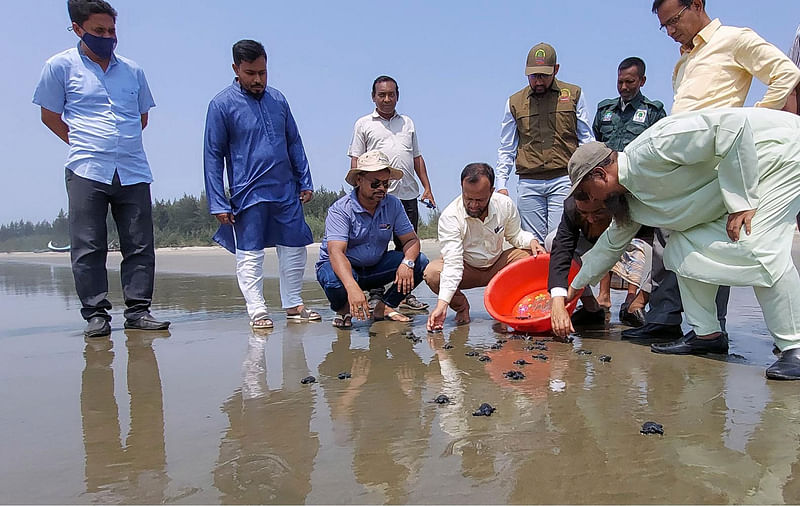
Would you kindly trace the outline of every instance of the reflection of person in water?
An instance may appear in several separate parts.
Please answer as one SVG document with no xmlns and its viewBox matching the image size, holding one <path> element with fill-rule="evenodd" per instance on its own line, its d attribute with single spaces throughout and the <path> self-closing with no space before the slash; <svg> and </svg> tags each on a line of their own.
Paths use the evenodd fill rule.
<svg viewBox="0 0 800 506">
<path fill-rule="evenodd" d="M 321 383 L 331 410 L 333 427 L 346 426 L 352 434 L 345 437 L 354 444 L 353 469 L 357 481 L 368 488 L 380 490 L 384 495 L 384 502 L 401 503 L 409 501 L 410 484 L 422 467 L 430 435 L 430 418 L 421 408 L 426 366 L 414 351 L 410 340 L 387 336 L 385 332 L 378 331 L 376 336 L 370 338 L 369 350 L 351 350 L 349 333 L 340 331 L 331 351 L 320 365 Z M 351 371 L 352 377 L 345 386 L 335 376 L 342 371 Z M 345 439 L 341 433 L 338 439 Z"/>
<path fill-rule="evenodd" d="M 273 332 L 268 339 L 282 339 L 281 357 L 277 363 L 282 364 L 283 383 L 280 389 L 270 391 L 267 382 L 267 363 L 265 353 L 266 339 L 256 335 L 250 336 L 248 350 L 242 365 L 243 386 L 224 402 L 222 409 L 228 417 L 230 425 L 221 441 L 218 462 L 213 474 L 213 485 L 221 492 L 220 503 L 249 503 L 253 504 L 274 503 L 296 504 L 304 502 L 311 489 L 310 476 L 319 445 L 317 434 L 309 431 L 314 402 L 313 389 L 300 384 L 300 379 L 309 374 L 301 336 L 309 331 L 291 325 L 281 332 Z"/>
<path fill-rule="evenodd" d="M 111 339 L 92 339 L 85 348 L 84 355 L 86 364 L 82 375 L 81 406 L 85 453 L 86 493 L 99 494 L 101 502 L 129 502 L 159 504 L 166 500 L 165 491 L 169 481 L 166 470 L 162 389 L 158 366 L 152 344 L 152 336 L 144 337 L 140 331 L 126 331 L 128 352 L 127 381 L 130 398 L 130 427 L 126 440 L 122 443 L 117 400 L 114 395 L 114 373 L 111 366 L 114 355 Z"/>
</svg>

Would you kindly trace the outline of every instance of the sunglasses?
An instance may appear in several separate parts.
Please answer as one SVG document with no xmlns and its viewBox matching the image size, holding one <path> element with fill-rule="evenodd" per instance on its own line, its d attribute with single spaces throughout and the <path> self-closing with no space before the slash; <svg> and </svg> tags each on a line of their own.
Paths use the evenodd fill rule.
<svg viewBox="0 0 800 506">
<path fill-rule="evenodd" d="M 382 180 L 378 179 L 374 179 L 370 181 L 370 186 L 372 189 L 376 189 L 380 187 L 389 188 L 390 184 L 390 179 Z"/>
</svg>

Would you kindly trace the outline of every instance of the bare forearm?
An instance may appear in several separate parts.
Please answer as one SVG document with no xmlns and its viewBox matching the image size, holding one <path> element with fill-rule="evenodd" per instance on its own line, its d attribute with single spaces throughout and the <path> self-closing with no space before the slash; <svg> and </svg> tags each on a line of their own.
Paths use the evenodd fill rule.
<svg viewBox="0 0 800 506">
<path fill-rule="evenodd" d="M 419 157 L 414 158 L 414 169 L 425 191 L 431 192 L 431 188 L 428 176 L 425 162 L 422 156 L 417 156 Z"/>
<path fill-rule="evenodd" d="M 403 249 L 404 257 L 408 259 L 415 260 L 419 256 L 420 250 L 420 240 L 416 237 L 409 240 L 403 245 Z"/>
<path fill-rule="evenodd" d="M 330 250 L 330 259 L 331 265 L 336 275 L 342 283 L 344 287 L 348 292 L 353 289 L 360 289 L 352 274 L 352 266 L 349 260 L 344 253 L 338 251 Z"/>
<path fill-rule="evenodd" d="M 48 115 L 42 114 L 42 122 L 58 137 L 67 144 L 69 144 L 69 126 L 62 120 L 60 116 Z"/>
</svg>

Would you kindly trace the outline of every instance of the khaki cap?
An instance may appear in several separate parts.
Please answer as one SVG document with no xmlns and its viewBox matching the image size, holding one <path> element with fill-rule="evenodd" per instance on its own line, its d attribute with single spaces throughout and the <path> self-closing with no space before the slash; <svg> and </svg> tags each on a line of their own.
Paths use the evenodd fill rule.
<svg viewBox="0 0 800 506">
<path fill-rule="evenodd" d="M 557 61 L 557 57 L 555 49 L 549 44 L 543 42 L 534 46 L 529 52 L 527 57 L 525 75 L 538 74 L 544 74 L 553 75 Z"/>
<path fill-rule="evenodd" d="M 572 186 L 568 195 L 572 195 L 585 177 L 588 174 L 612 153 L 613 151 L 602 142 L 594 141 L 582 145 L 578 147 L 569 160 L 567 168 L 569 176 Z"/>
<path fill-rule="evenodd" d="M 400 180 L 404 176 L 402 171 L 391 166 L 389 159 L 384 153 L 378 150 L 373 150 L 364 153 L 358 157 L 356 168 L 351 168 L 348 172 L 345 178 L 346 182 L 352 186 L 356 186 L 356 176 L 362 172 L 376 172 L 385 169 L 390 169 L 390 179 L 395 180 Z"/>
</svg>

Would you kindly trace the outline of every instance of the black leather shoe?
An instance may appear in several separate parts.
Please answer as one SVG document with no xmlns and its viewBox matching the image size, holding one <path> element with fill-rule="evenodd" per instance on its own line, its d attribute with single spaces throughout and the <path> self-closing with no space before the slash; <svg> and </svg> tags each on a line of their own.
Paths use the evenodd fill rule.
<svg viewBox="0 0 800 506">
<path fill-rule="evenodd" d="M 171 322 L 167 321 L 159 321 L 154 318 L 148 313 L 139 318 L 134 320 L 126 319 L 124 326 L 125 329 L 147 330 L 165 330 L 169 328 Z"/>
<path fill-rule="evenodd" d="M 781 353 L 779 359 L 766 370 L 766 376 L 768 379 L 783 380 L 800 380 L 800 349 L 794 349 L 786 350 Z"/>
<path fill-rule="evenodd" d="M 84 336 L 88 338 L 104 337 L 111 334 L 111 328 L 108 319 L 98 316 L 94 316 L 88 320 L 87 326 L 84 332 Z"/>
<path fill-rule="evenodd" d="M 681 338 L 672 342 L 660 344 L 655 343 L 651 345 L 651 351 L 655 353 L 666 354 L 677 354 L 681 355 L 714 353 L 717 354 L 728 354 L 728 340 L 727 333 L 723 332 L 715 339 L 699 339 L 694 331 L 690 331 Z"/>
<path fill-rule="evenodd" d="M 624 303 L 620 306 L 619 319 L 622 324 L 637 328 L 645 325 L 645 317 L 643 309 L 638 309 L 632 312 L 628 312 L 629 305 Z"/>
<path fill-rule="evenodd" d="M 571 317 L 571 319 L 573 326 L 603 325 L 605 323 L 606 313 L 604 309 L 601 309 L 597 311 L 588 311 L 583 306 L 575 311 Z"/>
<path fill-rule="evenodd" d="M 678 339 L 682 337 L 683 333 L 680 325 L 673 325 L 654 323 L 647 323 L 637 328 L 629 329 L 622 331 L 621 335 L 623 339 L 670 339 L 668 338 Z"/>
</svg>

